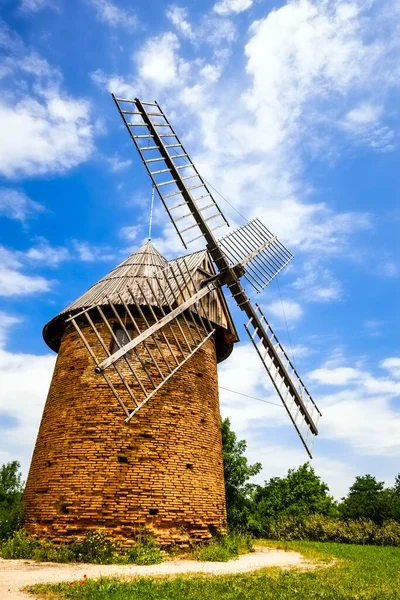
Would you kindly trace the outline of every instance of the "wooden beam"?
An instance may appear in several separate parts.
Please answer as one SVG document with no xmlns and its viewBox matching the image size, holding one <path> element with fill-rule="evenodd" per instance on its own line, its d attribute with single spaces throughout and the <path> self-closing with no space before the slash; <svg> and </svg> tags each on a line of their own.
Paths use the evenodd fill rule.
<svg viewBox="0 0 400 600">
<path fill-rule="evenodd" d="M 146 340 L 150 336 L 161 329 L 171 321 L 205 296 L 219 287 L 219 282 L 211 282 L 164 317 L 136 337 L 103 361 L 95 368 L 96 372 L 100 373 L 138 345 Z"/>
</svg>

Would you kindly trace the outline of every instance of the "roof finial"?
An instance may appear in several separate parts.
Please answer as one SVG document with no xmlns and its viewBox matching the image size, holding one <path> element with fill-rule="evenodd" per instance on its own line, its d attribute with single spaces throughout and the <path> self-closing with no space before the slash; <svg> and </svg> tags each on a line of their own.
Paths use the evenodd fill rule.
<svg viewBox="0 0 400 600">
<path fill-rule="evenodd" d="M 151 239 L 152 227 L 153 214 L 154 204 L 154 195 L 155 187 L 153 183 L 152 191 L 151 202 L 150 213 L 149 224 L 148 237 L 148 241 L 152 240 Z"/>
</svg>

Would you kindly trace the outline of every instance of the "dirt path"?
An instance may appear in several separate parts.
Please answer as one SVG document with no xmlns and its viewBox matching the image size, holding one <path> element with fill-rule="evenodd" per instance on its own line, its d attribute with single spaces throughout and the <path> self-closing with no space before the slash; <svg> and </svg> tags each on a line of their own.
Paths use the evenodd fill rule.
<svg viewBox="0 0 400 600">
<path fill-rule="evenodd" d="M 167 561 L 158 565 L 141 566 L 133 565 L 110 565 L 39 563 L 33 561 L 0 559 L 0 600 L 33 600 L 33 596 L 21 590 L 26 586 L 38 583 L 80 580 L 85 575 L 92 577 L 121 575 L 130 577 L 143 576 L 172 575 L 190 573 L 227 574 L 243 573 L 266 567 L 305 567 L 309 564 L 299 553 L 266 548 L 257 548 L 255 552 L 240 556 L 239 559 L 224 563 L 206 562 L 199 562 L 191 560 L 175 560 Z"/>
</svg>

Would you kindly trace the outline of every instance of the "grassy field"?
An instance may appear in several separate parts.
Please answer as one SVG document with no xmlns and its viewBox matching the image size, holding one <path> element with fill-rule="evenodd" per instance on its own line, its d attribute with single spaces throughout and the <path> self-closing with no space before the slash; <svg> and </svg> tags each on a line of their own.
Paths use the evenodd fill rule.
<svg viewBox="0 0 400 600">
<path fill-rule="evenodd" d="M 269 544 L 277 547 L 300 551 L 304 556 L 318 563 L 317 569 L 303 571 L 283 571 L 275 569 L 265 569 L 251 574 L 213 577 L 198 576 L 151 579 L 140 578 L 130 581 L 114 579 L 88 580 L 84 585 L 76 584 L 37 585 L 29 589 L 41 597 L 51 600 L 71 598 L 82 600 L 274 600 L 347 600 L 351 599 L 364 600 L 390 600 L 400 598 L 400 548 L 349 545 L 329 543 L 293 542 L 285 544 Z"/>
</svg>

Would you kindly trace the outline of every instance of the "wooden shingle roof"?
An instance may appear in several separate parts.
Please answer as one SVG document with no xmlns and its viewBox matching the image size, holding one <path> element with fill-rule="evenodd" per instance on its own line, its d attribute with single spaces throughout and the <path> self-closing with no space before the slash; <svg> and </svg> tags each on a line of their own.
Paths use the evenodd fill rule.
<svg viewBox="0 0 400 600">
<path fill-rule="evenodd" d="M 132 303 L 132 295 L 141 305 L 144 294 L 149 304 L 176 305 L 177 296 L 182 301 L 188 296 L 195 291 L 194 286 L 198 286 L 199 282 L 215 272 L 207 251 L 201 251 L 169 261 L 162 256 L 149 240 L 144 245 L 92 286 L 83 294 L 59 313 L 44 327 L 43 334 L 44 340 L 50 348 L 57 351 L 65 328 L 65 320 L 69 315 L 94 306 L 108 304 L 121 305 L 121 298 L 128 305 Z M 220 290 L 216 290 L 202 301 L 209 320 L 219 327 L 227 330 L 232 343 L 239 340 L 223 294 Z M 164 280 L 166 270 L 173 275 L 169 277 L 169 284 L 164 286 L 161 294 L 159 282 Z M 186 274 L 190 271 L 190 282 Z"/>
</svg>

